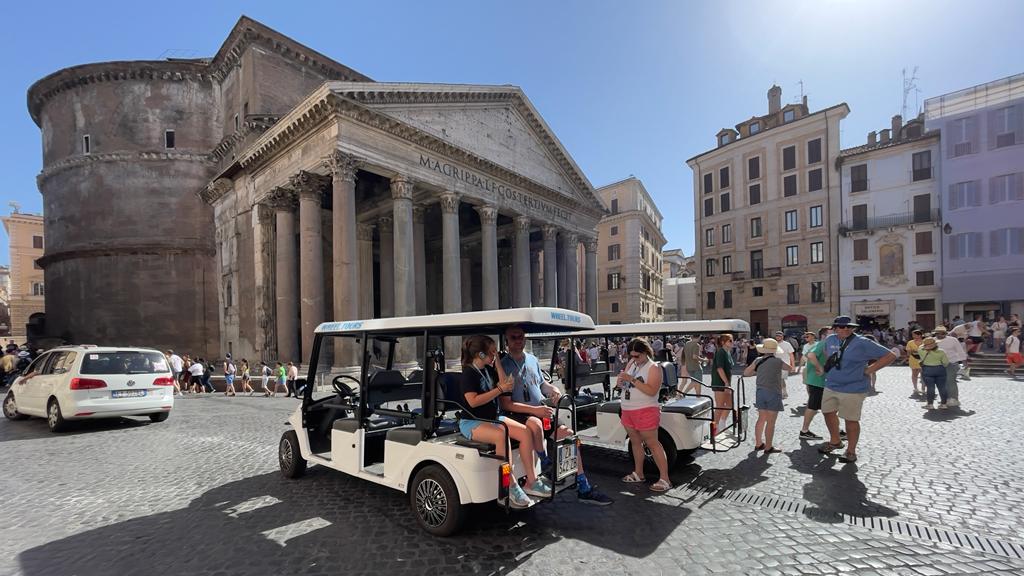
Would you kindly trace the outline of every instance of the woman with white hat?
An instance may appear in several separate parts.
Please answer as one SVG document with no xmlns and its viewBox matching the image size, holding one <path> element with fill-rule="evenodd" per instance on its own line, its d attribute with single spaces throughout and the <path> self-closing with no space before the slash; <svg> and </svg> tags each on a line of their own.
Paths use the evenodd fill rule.
<svg viewBox="0 0 1024 576">
<path fill-rule="evenodd" d="M 773 445 L 775 425 L 779 412 L 783 410 L 783 385 L 782 374 L 787 373 L 791 368 L 787 363 L 778 358 L 775 354 L 779 347 L 778 342 L 772 338 L 766 338 L 758 348 L 761 356 L 745 368 L 744 377 L 756 376 L 755 406 L 758 410 L 758 417 L 754 427 L 755 451 L 764 449 L 764 454 L 778 453 L 782 450 Z"/>
<path fill-rule="evenodd" d="M 922 374 L 922 378 L 926 387 L 926 400 L 925 409 L 934 409 L 935 391 L 937 387 L 940 399 L 939 409 L 947 409 L 946 367 L 950 363 L 944 350 L 938 349 L 938 343 L 935 337 L 928 337 L 923 340 L 918 353 Z"/>
</svg>

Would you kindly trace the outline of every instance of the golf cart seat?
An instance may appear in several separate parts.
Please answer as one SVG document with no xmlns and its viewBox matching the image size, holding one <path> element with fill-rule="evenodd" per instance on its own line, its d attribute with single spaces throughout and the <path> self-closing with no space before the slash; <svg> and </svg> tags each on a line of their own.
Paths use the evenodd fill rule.
<svg viewBox="0 0 1024 576">
<path fill-rule="evenodd" d="M 663 413 L 678 413 L 690 417 L 700 414 L 712 408 L 712 403 L 709 398 L 701 397 L 684 397 L 664 404 L 661 409 Z"/>
<path fill-rule="evenodd" d="M 676 388 L 678 381 L 678 374 L 676 364 L 667 361 L 658 363 L 662 370 L 663 374 L 663 379 L 661 388 L 659 394 L 659 401 L 665 401 L 668 397 Z"/>
<path fill-rule="evenodd" d="M 604 402 L 597 407 L 597 412 L 606 413 L 613 413 L 621 416 L 621 405 L 620 400 L 614 400 L 612 401 Z"/>
<path fill-rule="evenodd" d="M 387 393 L 396 391 L 402 388 L 407 382 L 399 370 L 379 370 L 370 377 L 367 385 L 370 393 L 376 392 L 383 393 Z"/>
</svg>

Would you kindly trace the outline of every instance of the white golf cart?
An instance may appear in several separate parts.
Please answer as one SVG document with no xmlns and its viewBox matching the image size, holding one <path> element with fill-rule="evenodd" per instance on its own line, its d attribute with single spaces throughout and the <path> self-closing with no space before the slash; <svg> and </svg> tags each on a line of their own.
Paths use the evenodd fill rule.
<svg viewBox="0 0 1024 576">
<path fill-rule="evenodd" d="M 700 448 L 714 452 L 727 451 L 745 441 L 749 408 L 742 376 L 737 376 L 734 384 L 721 388 L 731 393 L 733 409 L 715 405 L 713 396 L 706 394 L 681 393 L 689 380 L 710 388 L 710 383 L 679 375 L 677 365 L 664 353 L 654 361 L 663 369 L 663 383 L 660 396 L 661 412 L 659 440 L 665 449 L 670 469 L 674 466 L 680 454 L 689 454 Z M 566 390 L 575 389 L 575 430 L 582 444 L 629 452 L 629 440 L 621 422 L 620 391 L 613 385 L 618 372 L 610 370 L 607 362 L 600 361 L 584 366 L 581 361 L 567 362 L 565 358 L 576 358 L 576 354 L 561 354 L 555 345 L 551 351 L 551 375 L 558 375 L 557 365 L 563 366 L 561 373 L 572 372 L 576 388 L 565 386 Z M 601 325 L 590 331 L 553 335 L 567 340 L 603 340 L 607 349 L 612 339 L 622 339 L 640 336 L 659 336 L 665 343 L 665 350 L 669 350 L 668 337 L 716 335 L 729 332 L 735 336 L 749 334 L 749 324 L 742 320 L 724 319 L 720 320 Z M 722 410 L 730 411 L 730 423 L 720 429 L 715 428 L 713 415 Z M 569 426 L 568 414 L 562 412 L 559 423 Z"/>
<path fill-rule="evenodd" d="M 408 493 L 418 524 L 431 535 L 448 536 L 460 528 L 464 504 L 497 502 L 509 511 L 508 489 L 522 457 L 514 441 L 506 456 L 497 456 L 494 445 L 468 441 L 457 430 L 458 373 L 443 373 L 445 364 L 443 356 L 444 338 L 481 334 L 502 334 L 508 325 L 519 325 L 535 337 L 543 333 L 570 330 L 578 334 L 594 327 L 590 316 L 558 308 L 526 308 L 489 311 L 323 323 L 316 330 L 309 370 L 301 405 L 288 420 L 291 428 L 283 434 L 278 448 L 281 472 L 291 479 L 302 475 L 308 463 L 317 464 Z M 551 468 L 544 471 L 554 486 L 548 500 L 564 489 L 575 487 L 578 449 L 575 436 L 548 443 L 548 453 L 553 455 Z M 404 374 L 396 368 L 396 359 L 419 359 L 419 368 Z M 344 358 L 363 358 L 359 367 L 344 367 Z M 571 397 L 555 410 L 566 408 L 571 409 Z"/>
</svg>

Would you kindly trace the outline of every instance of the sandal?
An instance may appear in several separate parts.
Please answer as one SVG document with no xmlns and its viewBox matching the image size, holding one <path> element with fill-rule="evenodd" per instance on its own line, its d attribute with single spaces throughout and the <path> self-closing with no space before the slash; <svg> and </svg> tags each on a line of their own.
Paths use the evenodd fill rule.
<svg viewBox="0 0 1024 576">
<path fill-rule="evenodd" d="M 644 477 L 637 475 L 635 471 L 634 471 L 622 478 L 622 482 L 627 483 L 642 483 L 646 481 Z"/>
<path fill-rule="evenodd" d="M 657 492 L 665 492 L 672 488 L 672 486 L 669 482 L 662 479 L 659 479 L 657 482 L 650 486 L 650 490 Z"/>
<path fill-rule="evenodd" d="M 764 449 L 765 447 L 764 443 L 755 445 L 754 450 L 755 451 L 759 451 Z"/>
<path fill-rule="evenodd" d="M 857 461 L 857 457 L 855 454 L 845 453 L 837 459 L 843 463 L 854 463 Z"/>
<path fill-rule="evenodd" d="M 771 447 L 771 448 L 764 450 L 764 454 L 768 454 L 781 453 L 782 451 L 780 448 L 776 447 Z"/>
</svg>

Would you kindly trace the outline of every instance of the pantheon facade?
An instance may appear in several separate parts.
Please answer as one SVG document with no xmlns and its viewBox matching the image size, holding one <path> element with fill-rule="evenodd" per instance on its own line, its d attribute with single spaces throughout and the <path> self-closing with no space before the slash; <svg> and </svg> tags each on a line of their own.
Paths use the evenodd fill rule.
<svg viewBox="0 0 1024 576">
<path fill-rule="evenodd" d="M 75 342 L 152 345 L 203 354 L 304 362 L 311 352 L 313 330 L 319 322 L 543 305 L 560 306 L 597 314 L 596 225 L 605 212 L 589 181 L 518 87 L 377 82 L 243 16 L 213 59 L 94 63 L 60 71 L 37 82 L 28 92 L 29 109 L 44 135 L 44 168 L 39 177 L 48 240 L 44 257 L 49 332 Z"/>
</svg>

